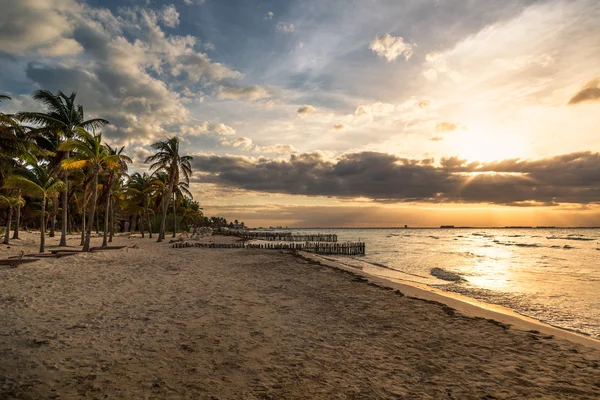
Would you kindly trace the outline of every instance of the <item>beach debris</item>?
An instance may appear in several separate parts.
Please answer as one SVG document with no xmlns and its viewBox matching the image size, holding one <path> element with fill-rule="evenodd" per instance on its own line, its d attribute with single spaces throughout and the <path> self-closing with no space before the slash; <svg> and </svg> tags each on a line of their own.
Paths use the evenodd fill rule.
<svg viewBox="0 0 600 400">
<path fill-rule="evenodd" d="M 451 281 L 456 282 L 456 281 L 460 281 L 463 279 L 458 275 L 456 274 L 437 267 L 436 268 L 432 268 L 430 272 L 431 275 L 436 277 L 439 279 L 447 281 Z"/>
<path fill-rule="evenodd" d="M 12 267 L 15 268 L 22 264 L 28 263 L 40 260 L 40 258 L 11 258 L 7 259 L 0 259 L 0 265 L 7 265 Z"/>
</svg>

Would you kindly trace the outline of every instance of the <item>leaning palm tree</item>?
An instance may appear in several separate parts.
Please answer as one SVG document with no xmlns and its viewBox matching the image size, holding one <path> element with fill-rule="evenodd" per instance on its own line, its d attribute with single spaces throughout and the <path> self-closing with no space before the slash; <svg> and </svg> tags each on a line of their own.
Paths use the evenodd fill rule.
<svg viewBox="0 0 600 400">
<path fill-rule="evenodd" d="M 59 147 L 59 151 L 73 152 L 72 156 L 61 163 L 62 168 L 67 171 L 76 169 L 89 168 L 92 174 L 92 193 L 90 201 L 90 208 L 88 212 L 85 241 L 83 247 L 83 251 L 90 251 L 91 232 L 94 219 L 98 194 L 98 179 L 100 172 L 106 169 L 108 170 L 120 164 L 125 156 L 121 155 L 111 155 L 107 148 L 102 143 L 102 138 L 101 134 L 93 135 L 79 128 L 76 138 L 71 138 L 64 141 Z"/>
<path fill-rule="evenodd" d="M 0 204 L 4 205 L 8 208 L 6 226 L 5 237 L 3 243 L 9 246 L 10 242 L 10 233 L 13 209 L 17 207 L 23 206 L 25 203 L 23 199 L 19 196 L 15 197 L 7 197 L 0 195 Z"/>
<path fill-rule="evenodd" d="M 94 131 L 100 128 L 104 125 L 109 124 L 107 120 L 101 118 L 85 119 L 84 114 L 83 107 L 75 103 L 76 92 L 68 96 L 59 91 L 56 95 L 47 90 L 37 90 L 32 97 L 36 100 L 41 101 L 48 110 L 47 112 L 23 112 L 16 115 L 22 121 L 40 126 L 39 133 L 48 137 L 56 136 L 63 140 L 75 137 L 81 129 L 88 131 Z M 61 238 L 59 246 L 66 246 L 67 225 L 68 221 L 68 173 L 65 169 L 63 176 L 64 182 L 64 190 L 62 194 L 62 225 Z M 69 153 L 66 149 L 61 160 L 65 160 L 69 158 Z"/>
<path fill-rule="evenodd" d="M 161 224 L 157 242 L 161 242 L 165 236 L 165 230 L 166 220 L 169 202 L 171 198 L 175 182 L 180 181 L 180 174 L 182 175 L 185 182 L 189 184 L 189 179 L 192 173 L 191 164 L 193 157 L 189 156 L 181 156 L 179 153 L 179 146 L 180 142 L 178 137 L 173 137 L 166 140 L 156 142 L 152 146 L 157 152 L 145 160 L 146 163 L 151 163 L 150 170 L 153 171 L 161 170 L 167 173 L 168 179 L 167 192 L 162 207 L 162 211 Z"/>
<path fill-rule="evenodd" d="M 5 179 L 4 187 L 8 189 L 20 189 L 23 194 L 33 197 L 41 198 L 40 231 L 40 253 L 45 252 L 45 237 L 46 221 L 45 212 L 47 199 L 55 193 L 59 192 L 64 189 L 64 184 L 61 180 L 57 179 L 55 174 L 45 165 L 32 164 Z"/>
</svg>

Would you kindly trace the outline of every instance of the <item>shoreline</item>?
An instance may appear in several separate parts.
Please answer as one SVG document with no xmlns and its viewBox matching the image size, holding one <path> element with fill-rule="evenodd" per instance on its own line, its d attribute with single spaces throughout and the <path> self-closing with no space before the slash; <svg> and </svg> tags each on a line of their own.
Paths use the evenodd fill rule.
<svg viewBox="0 0 600 400">
<path fill-rule="evenodd" d="M 548 324 L 542 321 L 529 317 L 503 306 L 487 303 L 461 294 L 441 290 L 421 283 L 403 280 L 391 280 L 368 273 L 360 269 L 351 267 L 315 254 L 302 251 L 298 254 L 304 258 L 318 262 L 324 265 L 361 276 L 376 284 L 400 291 L 407 296 L 416 299 L 443 304 L 468 317 L 490 319 L 508 325 L 513 329 L 524 331 L 536 331 L 588 347 L 600 350 L 600 340 L 560 327 Z"/>
<path fill-rule="evenodd" d="M 425 301 L 413 297 L 409 286 L 394 291 L 386 282 L 296 256 L 287 251 L 245 249 L 174 248 L 168 243 L 158 243 L 148 238 L 117 236 L 113 245 L 127 246 L 120 250 L 83 253 L 59 259 L 47 258 L 15 268 L 0 268 L 3 289 L 0 298 L 0 398 L 165 398 L 274 399 L 350 398 L 373 399 L 428 398 L 600 398 L 600 350 L 547 334 L 510 329 L 506 324 L 481 317 L 470 317 L 453 308 L 433 297 Z M 8 249 L 2 249 L 6 255 L 35 251 L 36 236 L 28 233 Z M 206 238 L 202 242 L 232 243 L 235 238 L 217 236 Z M 58 237 L 49 239 L 49 248 L 58 244 Z M 94 245 L 101 243 L 101 237 L 94 237 Z"/>
</svg>

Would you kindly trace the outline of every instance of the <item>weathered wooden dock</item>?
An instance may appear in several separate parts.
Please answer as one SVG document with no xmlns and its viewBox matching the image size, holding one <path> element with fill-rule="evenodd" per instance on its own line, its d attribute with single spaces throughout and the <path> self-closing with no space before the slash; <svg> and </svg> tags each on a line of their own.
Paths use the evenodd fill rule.
<svg viewBox="0 0 600 400">
<path fill-rule="evenodd" d="M 337 242 L 337 234 L 306 234 L 302 235 L 298 234 L 293 234 L 290 232 L 253 232 L 233 231 L 229 235 L 237 236 L 244 239 L 251 240 L 273 241 L 292 242 Z"/>
<path fill-rule="evenodd" d="M 230 244 L 216 243 L 197 243 L 181 242 L 172 244 L 172 248 L 189 248 L 193 247 L 197 248 L 230 249 L 257 249 L 305 251 L 317 254 L 332 255 L 365 255 L 366 249 L 366 244 L 362 242 L 334 243 L 279 243 L 234 243 Z"/>
</svg>

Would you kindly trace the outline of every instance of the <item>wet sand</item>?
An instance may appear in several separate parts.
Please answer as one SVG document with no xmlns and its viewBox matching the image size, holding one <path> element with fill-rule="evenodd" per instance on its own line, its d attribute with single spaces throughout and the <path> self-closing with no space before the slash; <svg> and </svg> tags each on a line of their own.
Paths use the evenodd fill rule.
<svg viewBox="0 0 600 400">
<path fill-rule="evenodd" d="M 172 398 L 269 399 L 351 398 L 355 399 L 438 398 L 460 399 L 569 398 L 595 399 L 600 397 L 600 350 L 541 333 L 510 329 L 500 322 L 465 316 L 444 305 L 410 298 L 397 291 L 367 281 L 365 277 L 276 251 L 203 249 L 196 248 L 174 249 L 149 239 L 117 237 L 114 244 L 137 247 L 40 261 L 15 268 L 0 267 L 0 399 L 76 398 L 159 399 Z M 36 251 L 35 236 L 24 234 L 24 240 L 1 250 L 1 256 Z M 59 238 L 48 239 L 51 247 Z"/>
</svg>

